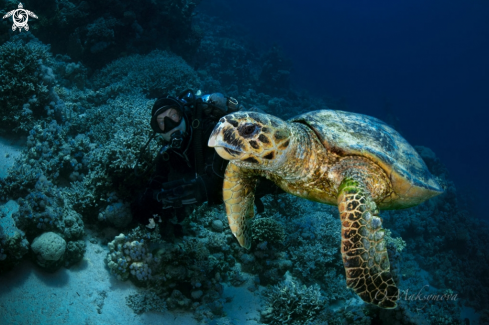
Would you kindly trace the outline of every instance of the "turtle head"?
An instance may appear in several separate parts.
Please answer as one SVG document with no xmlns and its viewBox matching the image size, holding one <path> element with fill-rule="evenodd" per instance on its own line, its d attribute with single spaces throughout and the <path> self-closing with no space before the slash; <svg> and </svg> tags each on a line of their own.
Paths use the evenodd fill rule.
<svg viewBox="0 0 489 325">
<path fill-rule="evenodd" d="M 279 118 L 266 114 L 254 112 L 238 112 L 223 116 L 215 127 L 209 139 L 208 146 L 214 147 L 217 153 L 224 159 L 231 161 L 240 167 L 246 168 L 268 170 L 273 170 L 281 165 L 286 158 L 285 154 L 289 146 L 291 134 L 287 123 Z"/>
</svg>

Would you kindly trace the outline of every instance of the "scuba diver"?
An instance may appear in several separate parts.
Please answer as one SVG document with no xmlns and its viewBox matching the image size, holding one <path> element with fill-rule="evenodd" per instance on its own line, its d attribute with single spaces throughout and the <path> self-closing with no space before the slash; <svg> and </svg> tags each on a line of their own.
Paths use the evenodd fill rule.
<svg viewBox="0 0 489 325">
<path fill-rule="evenodd" d="M 133 216 L 136 220 L 150 228 L 154 228 L 157 223 L 162 222 L 159 229 L 165 234 L 179 236 L 183 234 L 183 229 L 180 223 L 192 212 L 195 206 L 207 201 L 209 205 L 222 204 L 222 187 L 224 174 L 228 161 L 221 158 L 214 149 L 207 146 L 207 142 L 216 123 L 222 116 L 236 111 L 242 108 L 236 99 L 217 93 L 197 97 L 191 90 L 186 90 L 177 97 L 165 96 L 158 98 L 154 104 L 151 113 L 150 125 L 154 133 L 148 144 L 157 133 L 161 134 L 164 140 L 163 145 L 154 161 L 155 169 L 146 188 L 131 205 Z M 256 198 L 275 191 L 279 188 L 272 183 L 267 183 L 267 192 Z M 263 211 L 263 204 L 257 199 L 258 212 Z"/>
</svg>

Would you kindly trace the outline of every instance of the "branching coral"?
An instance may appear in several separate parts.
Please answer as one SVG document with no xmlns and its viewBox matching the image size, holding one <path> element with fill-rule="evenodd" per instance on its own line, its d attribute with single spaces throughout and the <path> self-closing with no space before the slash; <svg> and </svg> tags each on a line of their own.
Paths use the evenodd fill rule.
<svg viewBox="0 0 489 325">
<path fill-rule="evenodd" d="M 20 40 L 3 43 L 0 47 L 0 64 L 2 67 L 0 74 L 0 123 L 4 126 L 17 130 L 27 131 L 31 129 L 35 120 L 42 116 L 46 117 L 49 110 L 44 109 L 52 103 L 52 108 L 58 104 L 59 99 L 53 91 L 53 86 L 55 82 L 55 78 L 51 66 L 51 55 L 49 51 L 49 47 L 39 42 L 32 40 L 26 43 Z"/>
<path fill-rule="evenodd" d="M 294 325 L 305 324 L 313 320 L 316 315 L 325 307 L 325 301 L 321 294 L 319 287 L 315 285 L 309 287 L 302 285 L 292 278 L 289 273 L 284 282 L 280 284 L 267 289 L 263 294 L 266 304 L 265 308 L 261 313 L 263 323 L 274 325 L 289 324 Z"/>
<path fill-rule="evenodd" d="M 236 277 L 235 273 L 239 273 L 236 262 L 233 256 L 239 250 L 238 246 L 228 228 L 216 230 L 213 221 L 222 221 L 225 217 L 221 210 L 210 208 L 205 204 L 193 212 L 187 225 L 189 235 L 176 239 L 172 242 L 161 240 L 158 235 L 158 223 L 156 229 L 150 231 L 143 227 L 138 227 L 127 235 L 120 234 L 109 245 L 110 253 L 106 256 L 106 261 L 112 273 L 120 279 L 130 279 L 143 286 L 149 285 L 157 290 L 151 292 L 144 290 L 129 299 L 128 304 L 138 312 L 149 310 L 173 309 L 178 308 L 199 310 L 200 319 L 222 314 L 222 305 L 220 301 L 223 290 L 221 282 Z M 153 296 L 156 300 L 147 300 Z M 140 266 L 148 266 L 142 270 Z"/>
<path fill-rule="evenodd" d="M 285 235 L 284 229 L 282 224 L 271 218 L 258 218 L 253 220 L 252 227 L 252 235 L 253 241 L 257 243 L 261 242 L 280 243 L 284 241 Z"/>
</svg>

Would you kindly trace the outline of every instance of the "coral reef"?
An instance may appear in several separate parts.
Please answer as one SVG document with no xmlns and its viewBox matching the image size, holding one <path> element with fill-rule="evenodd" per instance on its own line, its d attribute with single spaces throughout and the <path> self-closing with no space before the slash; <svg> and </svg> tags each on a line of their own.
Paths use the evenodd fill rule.
<svg viewBox="0 0 489 325">
<path fill-rule="evenodd" d="M 66 89 L 72 88 L 75 90 L 83 90 L 87 84 L 87 80 L 88 70 L 81 62 L 74 63 L 68 55 L 57 54 L 54 61 L 53 65 L 54 65 L 53 69 L 56 75 L 58 86 L 58 90 L 60 85 Z"/>
<path fill-rule="evenodd" d="M 258 90 L 267 93 L 274 95 L 280 95 L 286 93 L 289 89 L 290 77 L 290 73 L 292 66 L 292 62 L 290 59 L 286 58 L 281 49 L 275 44 L 268 52 L 263 55 L 262 61 L 264 62 L 259 78 L 259 83 Z"/>
<path fill-rule="evenodd" d="M 326 303 L 324 297 L 322 297 L 319 287 L 315 285 L 308 287 L 296 282 L 290 274 L 286 274 L 285 280 L 281 284 L 268 288 L 263 294 L 266 305 L 264 309 L 261 313 L 262 322 L 266 324 L 276 325 L 283 324 L 294 324 L 292 325 L 305 324 L 313 320 L 316 315 L 323 309 Z"/>
<path fill-rule="evenodd" d="M 125 94 L 132 93 L 139 90 L 150 98 L 154 98 L 167 94 L 171 94 L 175 95 L 177 90 L 175 87 L 179 87 L 180 91 L 187 88 L 196 89 L 200 84 L 199 79 L 195 71 L 180 57 L 166 51 L 155 50 L 148 54 L 143 56 L 137 54 L 125 57 L 112 62 L 95 74 L 92 79 L 93 85 L 96 89 L 104 88 L 98 91 L 105 93 L 108 98 L 114 97 L 121 93 Z"/>
<path fill-rule="evenodd" d="M 146 312 L 152 311 L 156 311 L 163 312 L 167 310 L 165 301 L 161 298 L 152 290 L 148 290 L 138 294 L 131 295 L 126 298 L 127 305 L 134 310 L 135 314 L 140 314 Z"/>
<path fill-rule="evenodd" d="M 65 253 L 66 249 L 66 241 L 60 236 L 55 233 L 51 232 L 46 232 L 41 235 L 35 238 L 32 243 L 31 246 L 32 251 L 35 256 L 37 264 L 43 267 L 48 269 L 52 268 L 56 268 L 56 265 L 61 263 L 62 258 Z"/>
<path fill-rule="evenodd" d="M 118 177 L 123 178 L 121 182 L 131 175 L 126 169 L 132 169 L 149 132 L 144 113 L 152 103 L 142 99 L 140 95 L 126 95 L 111 101 L 101 107 L 89 108 L 106 102 L 107 98 L 101 98 L 92 91 L 82 91 L 78 90 L 68 91 L 64 88 L 55 88 L 68 103 L 64 107 L 60 121 L 52 120 L 48 122 L 42 121 L 36 124 L 29 132 L 27 140 L 28 151 L 24 151 L 16 164 L 3 181 L 1 190 L 4 196 L 14 198 L 25 197 L 33 188 L 42 174 L 55 184 L 71 185 L 62 189 L 63 195 L 74 209 L 82 213 L 87 220 L 96 220 L 99 213 L 104 211 L 109 204 L 114 183 L 119 181 Z M 145 168 L 151 160 L 151 155 L 158 144 L 153 143 L 141 160 L 141 167 Z M 129 216 L 126 210 L 124 218 L 109 218 L 109 222 L 121 227 L 128 222 Z M 66 61 L 56 61 L 58 71 L 69 70 L 70 63 Z M 123 199 L 132 195 L 126 191 L 119 200 L 122 206 L 128 206 Z M 133 176 L 133 181 L 142 183 L 146 179 L 137 179 Z M 140 123 L 133 119 L 136 115 Z M 84 70 L 78 63 L 78 69 Z M 124 182 L 126 186 L 132 182 Z M 109 142 L 106 146 L 99 145 Z M 71 84 L 68 79 L 65 84 Z"/>
<path fill-rule="evenodd" d="M 15 40 L 3 43 L 0 47 L 0 63 L 2 67 L 0 74 L 0 113 L 1 117 L 0 124 L 2 127 L 25 132 L 31 129 L 35 120 L 51 114 L 51 111 L 58 110 L 61 103 L 53 90 L 55 82 L 55 77 L 53 73 L 51 55 L 49 50 L 49 46 L 43 44 L 34 39 L 27 41 L 18 38 Z"/>
<path fill-rule="evenodd" d="M 132 281 L 139 286 L 139 294 L 128 296 L 127 303 L 136 313 L 182 309 L 194 311 L 194 317 L 206 324 L 217 318 L 224 318 L 224 284 L 244 287 L 257 294 L 264 290 L 265 307 L 262 311 L 262 322 L 269 324 L 424 324 L 459 324 L 462 303 L 481 311 L 489 302 L 487 271 L 487 227 L 465 212 L 447 170 L 431 150 L 423 147 L 416 148 L 446 190 L 445 194 L 412 209 L 381 212 L 385 225 L 391 269 L 404 295 L 396 310 L 387 311 L 363 304 L 346 286 L 340 251 L 340 225 L 337 209 L 285 195 L 263 197 L 266 211 L 254 218 L 252 227 L 253 245 L 249 251 L 241 249 L 230 231 L 223 209 L 201 205 L 180 225 L 172 219 L 163 230 L 133 227 L 128 204 L 147 181 L 147 176 L 136 177 L 133 172 L 137 159 L 142 172 L 150 168 L 152 160 L 161 143 L 158 137 L 141 155 L 141 150 L 151 133 L 148 118 L 154 98 L 165 93 L 174 95 L 182 88 L 201 88 L 205 91 L 221 91 L 238 98 L 246 107 L 285 118 L 318 108 L 345 108 L 344 103 L 326 98 L 319 99 L 294 91 L 289 85 L 290 62 L 276 47 L 261 56 L 250 50 L 251 42 L 244 36 L 236 37 L 236 27 L 223 25 L 209 17 L 203 17 L 199 24 L 200 32 L 190 27 L 190 18 L 196 3 L 188 1 L 166 1 L 162 10 L 154 11 L 155 3 L 147 0 L 139 4 L 64 0 L 46 2 L 43 8 L 32 8 L 40 16 L 38 33 L 47 40 L 47 33 L 57 27 L 62 34 L 52 47 L 60 54 L 53 57 L 49 48 L 28 36 L 18 36 L 0 46 L 0 60 L 9 66 L 0 82 L 3 126 L 9 132 L 15 128 L 26 133 L 26 148 L 1 183 L 1 198 L 17 200 L 20 209 L 12 215 L 18 229 L 8 232 L 0 225 L 0 273 L 9 270 L 26 255 L 50 270 L 75 264 L 82 259 L 85 248 L 84 228 L 89 225 L 100 232 L 112 233 L 106 262 L 111 273 L 118 279 Z M 420 289 L 424 294 L 446 297 L 439 301 L 415 300 Z M 168 234 L 172 226 L 182 226 L 184 237 Z M 164 51 L 147 45 L 157 35 L 164 35 L 158 43 Z M 97 308 L 101 311 L 107 292 L 102 291 L 97 299 Z M 185 59 L 169 51 L 186 52 Z M 89 69 L 107 64 L 106 68 L 94 71 Z M 199 57 L 189 59 L 197 49 Z M 151 12 L 149 20 L 140 19 Z M 48 245 L 40 245 L 46 236 Z"/>
<path fill-rule="evenodd" d="M 137 3 L 124 1 L 110 1 L 102 3 L 91 0 L 87 1 L 75 0 L 64 0 L 30 4 L 29 9 L 34 11 L 39 16 L 39 20 L 32 24 L 31 29 L 44 42 L 52 44 L 55 53 L 65 53 L 77 61 L 81 60 L 87 66 L 98 68 L 115 59 L 123 54 L 146 53 L 153 49 L 156 43 L 162 48 L 169 47 L 172 51 L 184 56 L 191 56 L 196 50 L 201 38 L 199 33 L 192 26 L 192 17 L 195 8 L 200 1 L 176 0 L 160 2 L 145 0 Z"/>
<path fill-rule="evenodd" d="M 285 232 L 282 225 L 274 219 L 270 218 L 257 218 L 253 220 L 252 227 L 252 238 L 255 243 L 265 242 L 276 243 L 282 243 L 285 237 Z"/>
<path fill-rule="evenodd" d="M 125 280 L 130 279 L 141 282 L 151 280 L 156 266 L 160 260 L 157 256 L 153 256 L 148 245 L 151 242 L 159 242 L 159 236 L 157 232 L 151 233 L 140 226 L 127 235 L 121 234 L 108 244 L 109 250 L 105 260 L 111 272 L 116 275 L 119 280 Z"/>
<path fill-rule="evenodd" d="M 118 200 L 117 196 L 113 195 L 106 201 L 111 204 L 107 206 L 99 213 L 98 218 L 99 221 L 104 221 L 117 228 L 123 228 L 129 225 L 132 220 L 132 216 L 129 203 L 126 203 L 120 200 Z"/>
<path fill-rule="evenodd" d="M 35 260 L 39 265 L 48 269 L 53 270 L 62 265 L 68 267 L 76 263 L 81 260 L 85 251 L 85 244 L 81 239 L 84 234 L 84 224 L 80 215 L 71 209 L 71 207 L 65 202 L 61 191 L 55 186 L 44 176 L 40 176 L 33 191 L 29 193 L 26 197 L 18 199 L 19 206 L 19 210 L 13 213 L 13 218 L 17 227 L 25 233 L 28 240 L 32 243 L 31 247 L 34 252 Z M 64 247 L 63 249 L 59 248 L 56 254 L 48 253 L 46 249 L 53 246 L 48 242 L 57 243 Z M 59 243 L 63 242 L 63 246 Z M 53 258 L 54 254 L 57 258 Z"/>
<path fill-rule="evenodd" d="M 253 87 L 257 82 L 259 71 L 259 61 L 255 53 L 250 49 L 252 41 L 244 36 L 246 33 L 236 25 L 221 26 L 215 18 L 201 12 L 197 21 L 198 27 L 204 31 L 200 45 L 195 56 L 192 61 L 196 67 L 203 84 L 203 88 L 221 92 L 237 97 L 245 91 Z"/>
<path fill-rule="evenodd" d="M 228 228 L 222 228 L 225 217 L 223 213 L 203 205 L 194 211 L 187 221 L 187 229 L 188 233 L 184 238 L 162 239 L 158 232 L 158 226 L 153 230 L 146 229 L 139 227 L 132 230 L 128 235 L 120 234 L 109 245 L 110 251 L 106 258 L 106 263 L 113 274 L 122 280 L 129 279 L 140 286 L 154 289 L 142 289 L 138 295 L 132 296 L 128 299 L 128 305 L 137 312 L 149 310 L 157 310 L 190 309 L 195 310 L 195 317 L 201 320 L 214 318 L 222 314 L 222 305 L 223 281 L 232 281 L 241 275 L 234 257 L 240 249 Z M 243 284 L 242 280 L 234 283 Z"/>
<path fill-rule="evenodd" d="M 74 138 L 67 136 L 67 129 L 54 120 L 49 123 L 40 123 L 35 125 L 29 132 L 27 138 L 27 151 L 22 152 L 20 157 L 4 181 L 4 186 L 3 190 L 13 197 L 24 196 L 29 190 L 33 188 L 41 175 L 48 177 L 52 181 L 59 183 L 66 179 L 73 180 L 77 180 L 83 177 L 83 174 L 87 172 L 87 162 L 86 155 L 92 146 L 83 135 L 79 135 Z"/>
<path fill-rule="evenodd" d="M 55 231 L 62 235 L 66 240 L 76 240 L 81 238 L 84 234 L 84 224 L 80 215 L 70 209 L 64 200 L 61 191 L 55 186 L 44 176 L 40 176 L 35 186 L 35 190 L 31 192 L 24 198 L 18 198 L 19 210 L 12 214 L 18 228 L 25 232 L 28 239 L 31 239 L 46 231 Z"/>
<path fill-rule="evenodd" d="M 9 234 L 5 233 L 4 229 L 0 224 L 0 275 L 5 272 L 13 268 L 23 257 L 27 253 L 29 248 L 29 244 L 24 235 L 21 231 L 15 230 L 13 234 Z"/>
</svg>

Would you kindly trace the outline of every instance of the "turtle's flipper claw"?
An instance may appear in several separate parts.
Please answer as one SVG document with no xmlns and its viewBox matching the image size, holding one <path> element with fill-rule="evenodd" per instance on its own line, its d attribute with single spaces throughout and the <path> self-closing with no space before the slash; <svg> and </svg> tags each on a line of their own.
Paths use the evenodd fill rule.
<svg viewBox="0 0 489 325">
<path fill-rule="evenodd" d="M 362 187 L 361 183 L 347 177 L 340 185 L 338 200 L 338 204 L 342 225 L 342 238 L 341 249 L 346 275 L 347 286 L 351 288 L 366 302 L 377 305 L 383 308 L 395 308 L 399 293 L 390 271 L 390 266 L 384 236 L 384 231 L 381 226 L 382 222 L 376 212 L 376 206 L 367 190 Z"/>
<path fill-rule="evenodd" d="M 223 198 L 230 228 L 232 232 L 242 247 L 249 249 L 251 246 L 251 237 L 250 220 L 254 215 L 254 194 L 257 181 L 257 177 L 249 175 L 248 171 L 240 168 L 230 162 L 226 169 L 223 185 Z"/>
</svg>

